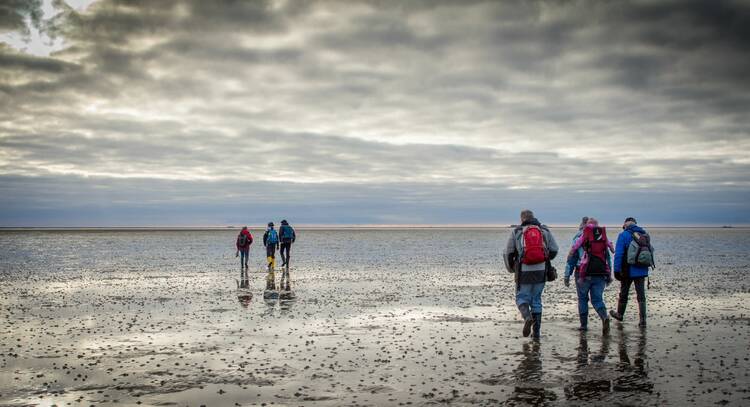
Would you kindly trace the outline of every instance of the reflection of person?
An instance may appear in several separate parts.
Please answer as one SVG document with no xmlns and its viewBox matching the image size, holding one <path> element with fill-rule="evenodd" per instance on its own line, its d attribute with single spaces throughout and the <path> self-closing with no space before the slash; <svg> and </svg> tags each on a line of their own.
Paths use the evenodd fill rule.
<svg viewBox="0 0 750 407">
<path fill-rule="evenodd" d="M 238 299 L 240 303 L 243 308 L 247 308 L 250 304 L 252 299 L 252 295 L 240 295 L 239 294 Z"/>
<path fill-rule="evenodd" d="M 541 354 L 541 347 L 538 341 L 522 343 L 523 356 L 514 372 L 516 383 L 513 394 L 509 399 L 509 404 L 513 405 L 516 403 L 534 405 L 543 405 L 549 401 L 556 400 L 557 396 L 554 392 L 545 389 L 542 380 L 543 370 Z"/>
<path fill-rule="evenodd" d="M 577 350 L 577 357 L 576 370 L 572 376 L 573 382 L 564 388 L 566 399 L 571 400 L 601 400 L 602 395 L 611 392 L 611 380 L 599 378 L 596 374 L 592 377 L 591 373 L 592 365 L 604 363 L 609 352 L 609 336 L 603 336 L 600 351 L 591 355 L 590 353 L 587 336 L 584 331 L 579 334 L 579 346 Z"/>
<path fill-rule="evenodd" d="M 506 245 L 504 256 L 504 260 L 509 272 L 515 273 L 516 279 L 516 303 L 524 322 L 522 333 L 524 337 L 529 336 L 533 324 L 533 338 L 539 338 L 542 312 L 542 294 L 546 280 L 546 272 L 550 260 L 554 259 L 558 251 L 557 243 L 547 227 L 539 222 L 531 210 L 523 210 L 520 215 L 521 224 L 512 231 Z"/>
<path fill-rule="evenodd" d="M 616 390 L 621 391 L 645 392 L 652 393 L 654 385 L 648 378 L 648 370 L 646 354 L 646 336 L 645 332 L 641 332 L 638 336 L 638 341 L 636 351 L 632 363 L 628 353 L 628 337 L 624 331 L 620 329 L 620 341 L 618 350 L 620 363 L 616 369 L 624 374 L 619 375 L 615 380 L 614 386 Z"/>
</svg>

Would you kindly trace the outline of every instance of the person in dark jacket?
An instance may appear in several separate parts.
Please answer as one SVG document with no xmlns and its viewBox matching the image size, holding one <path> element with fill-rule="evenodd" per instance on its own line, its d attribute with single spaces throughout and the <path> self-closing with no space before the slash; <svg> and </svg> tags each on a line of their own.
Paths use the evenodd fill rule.
<svg viewBox="0 0 750 407">
<path fill-rule="evenodd" d="M 248 266 L 249 250 L 250 246 L 253 242 L 253 238 L 246 225 L 243 227 L 237 237 L 236 242 L 236 257 L 241 256 L 240 258 L 241 268 L 247 268 Z"/>
<path fill-rule="evenodd" d="M 542 294 L 546 280 L 546 273 L 549 261 L 555 258 L 559 249 L 557 243 L 547 227 L 541 224 L 534 216 L 533 212 L 529 210 L 523 210 L 520 216 L 521 224 L 512 231 L 507 242 L 504 254 L 504 260 L 509 272 L 515 273 L 516 279 L 516 303 L 524 322 L 522 333 L 524 337 L 528 337 L 533 326 L 533 338 L 540 338 L 540 332 L 542 309 Z M 525 247 L 525 236 L 530 229 L 537 229 L 528 234 L 541 232 L 544 253 L 541 261 L 531 263 L 527 259 L 531 258 L 532 249 Z"/>
<path fill-rule="evenodd" d="M 282 260 L 282 267 L 287 266 L 289 263 L 290 250 L 292 245 L 296 239 L 296 234 L 294 229 L 288 224 L 287 220 L 282 220 L 281 225 L 279 229 L 279 235 L 281 243 L 280 248 L 280 252 Z"/>
<path fill-rule="evenodd" d="M 622 321 L 624 317 L 624 313 L 627 305 L 630 286 L 634 284 L 639 308 L 639 326 L 645 327 L 647 316 L 645 281 L 649 273 L 649 266 L 644 266 L 632 265 L 627 262 L 628 255 L 627 251 L 633 238 L 634 233 L 647 234 L 645 230 L 637 225 L 636 218 L 629 217 L 624 220 L 623 231 L 619 235 L 617 240 L 613 266 L 616 279 L 620 280 L 621 285 L 619 295 L 617 311 L 610 311 L 610 315 L 618 321 Z"/>
</svg>

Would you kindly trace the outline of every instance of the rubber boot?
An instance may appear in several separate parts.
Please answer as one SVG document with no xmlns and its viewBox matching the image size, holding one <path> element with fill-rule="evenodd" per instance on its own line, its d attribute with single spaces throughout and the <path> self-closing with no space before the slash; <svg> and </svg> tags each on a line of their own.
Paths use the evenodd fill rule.
<svg viewBox="0 0 750 407">
<path fill-rule="evenodd" d="M 642 327 L 646 327 L 647 323 L 646 324 L 647 316 L 647 310 L 646 303 L 647 302 L 643 301 L 638 303 L 639 311 L 639 326 Z"/>
<path fill-rule="evenodd" d="M 596 309 L 597 313 L 601 319 L 602 321 L 602 334 L 604 335 L 608 335 L 610 331 L 610 322 L 611 322 L 606 310 L 606 307 Z"/>
<path fill-rule="evenodd" d="M 588 324 L 588 315 L 589 314 L 585 313 L 583 314 L 579 314 L 580 326 L 578 330 L 583 332 L 588 330 L 587 326 Z"/>
<path fill-rule="evenodd" d="M 624 317 L 623 316 L 626 309 L 627 303 L 627 301 L 623 302 L 624 301 L 618 301 L 618 307 L 617 312 L 613 311 L 610 311 L 610 316 L 619 321 L 622 322 Z"/>
<path fill-rule="evenodd" d="M 542 314 L 540 313 L 533 313 L 533 337 L 534 339 L 538 339 L 540 338 L 541 318 Z"/>
<path fill-rule="evenodd" d="M 531 329 L 533 322 L 532 316 L 530 312 L 530 308 L 529 304 L 522 304 L 517 306 L 524 320 L 524 324 L 522 332 L 523 337 L 527 337 L 530 335 Z"/>
</svg>

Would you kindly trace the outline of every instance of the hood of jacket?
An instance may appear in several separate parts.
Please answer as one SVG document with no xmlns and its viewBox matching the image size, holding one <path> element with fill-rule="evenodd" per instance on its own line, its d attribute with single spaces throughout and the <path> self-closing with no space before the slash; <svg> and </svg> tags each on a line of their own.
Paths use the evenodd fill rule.
<svg viewBox="0 0 750 407">
<path fill-rule="evenodd" d="M 642 233 L 647 233 L 644 229 L 634 223 L 626 228 L 626 231 L 633 233 L 639 233 L 644 234 Z"/>
<path fill-rule="evenodd" d="M 522 222 L 521 227 L 527 226 L 529 225 L 542 226 L 540 222 L 535 218 L 532 218 L 532 219 Z"/>
</svg>

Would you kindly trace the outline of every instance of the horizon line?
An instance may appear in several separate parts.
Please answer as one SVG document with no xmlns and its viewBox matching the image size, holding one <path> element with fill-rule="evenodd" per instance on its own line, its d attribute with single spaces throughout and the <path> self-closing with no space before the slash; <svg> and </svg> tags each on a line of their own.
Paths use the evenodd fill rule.
<svg viewBox="0 0 750 407">
<path fill-rule="evenodd" d="M 267 225 L 146 225 L 131 226 L 110 225 L 106 226 L 0 226 L 0 230 L 10 231 L 15 230 L 143 230 L 218 230 L 240 229 L 245 226 L 249 229 L 266 229 Z M 293 226 L 298 229 L 393 229 L 464 229 L 468 228 L 487 229 L 505 229 L 517 226 L 517 224 L 505 224 L 298 224 Z M 750 224 L 649 224 L 648 228 L 749 228 Z M 577 228 L 579 224 L 559 224 L 551 223 L 545 225 L 554 228 Z M 619 224 L 612 226 L 602 224 L 606 226 L 620 228 Z"/>
</svg>

